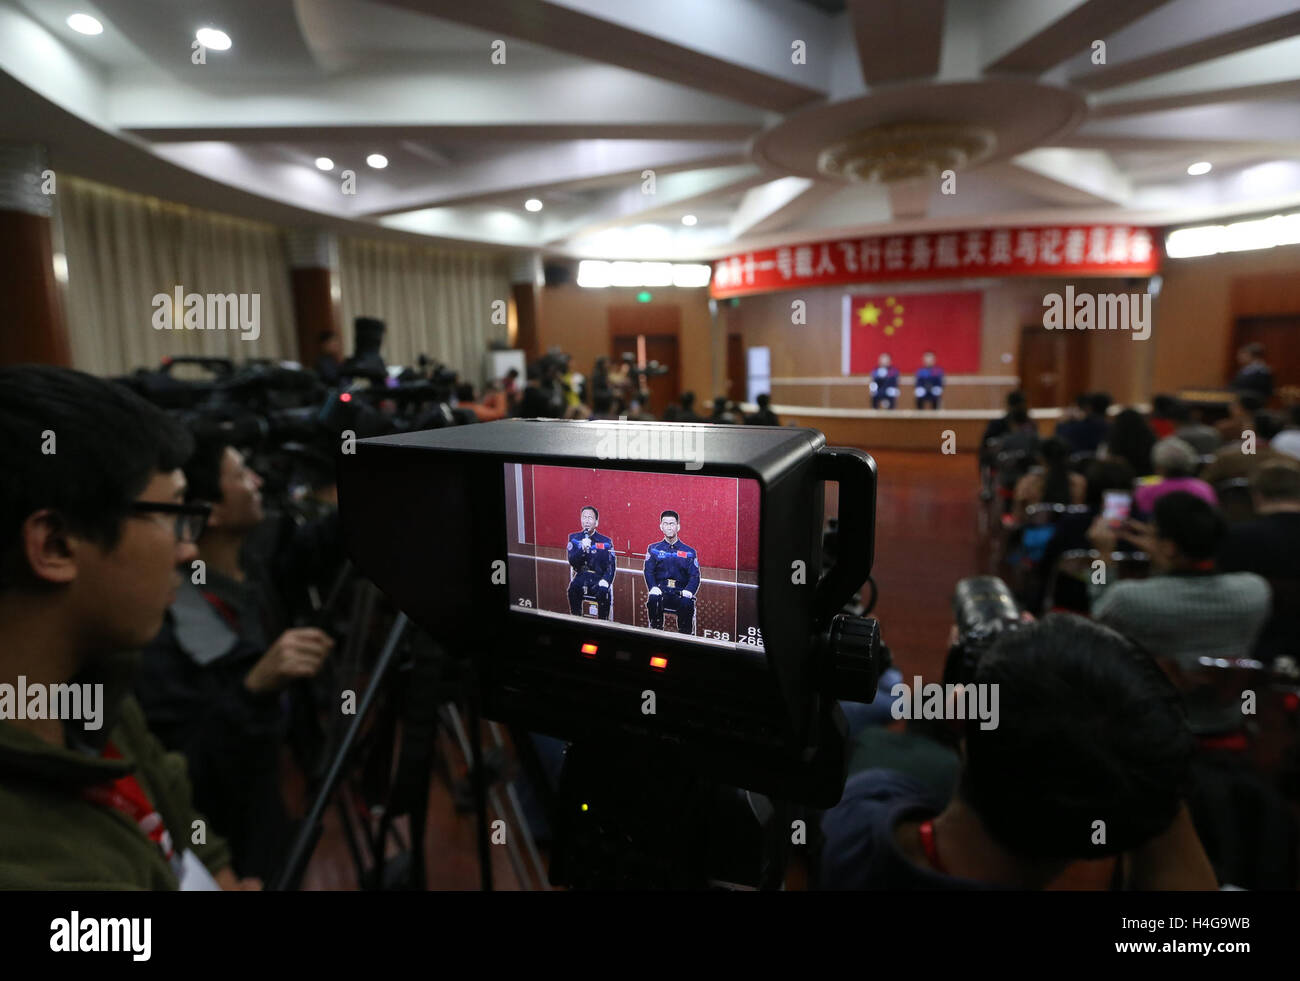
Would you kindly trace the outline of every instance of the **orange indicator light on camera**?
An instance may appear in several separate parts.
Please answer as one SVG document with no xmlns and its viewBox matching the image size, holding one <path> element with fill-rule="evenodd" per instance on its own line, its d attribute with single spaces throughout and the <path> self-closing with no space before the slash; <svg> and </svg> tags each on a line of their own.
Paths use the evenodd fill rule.
<svg viewBox="0 0 1300 981">
<path fill-rule="evenodd" d="M 583 655 L 590 657 L 595 656 L 598 650 L 597 644 L 587 643 L 581 646 L 581 651 Z"/>
<path fill-rule="evenodd" d="M 661 671 L 666 669 L 668 662 L 666 657 L 660 656 L 652 656 L 650 659 L 650 668 Z"/>
</svg>

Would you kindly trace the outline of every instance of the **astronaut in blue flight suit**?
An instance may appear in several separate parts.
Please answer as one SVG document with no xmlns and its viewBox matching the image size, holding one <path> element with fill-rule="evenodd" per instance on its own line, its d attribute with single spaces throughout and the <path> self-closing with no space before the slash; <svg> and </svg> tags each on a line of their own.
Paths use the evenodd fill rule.
<svg viewBox="0 0 1300 981">
<path fill-rule="evenodd" d="M 679 634 L 694 634 L 696 595 L 700 580 L 700 566 L 696 551 L 677 538 L 680 522 L 677 512 L 666 510 L 661 513 L 661 530 L 664 534 L 664 539 L 648 547 L 644 570 L 645 580 L 648 588 L 647 609 L 650 627 L 663 630 L 663 615 L 665 610 L 676 613 Z"/>
<path fill-rule="evenodd" d="M 936 359 L 933 352 L 927 350 L 923 355 L 923 365 L 916 373 L 915 384 L 916 408 L 921 409 L 927 406 L 937 410 L 940 406 L 944 383 L 944 371 L 936 365 Z"/>
<path fill-rule="evenodd" d="M 889 409 L 895 408 L 899 394 L 899 370 L 892 366 L 891 355 L 883 353 L 879 356 L 878 367 L 871 373 L 869 386 L 873 409 L 879 409 L 884 402 Z"/>
<path fill-rule="evenodd" d="M 610 618 L 612 587 L 616 565 L 616 560 L 612 540 L 596 531 L 600 514 L 594 506 L 584 506 L 580 513 L 583 530 L 568 535 L 567 557 L 574 574 L 568 588 L 568 597 L 571 615 L 582 615 L 581 602 L 584 596 L 595 597 L 598 603 L 599 619 L 606 620 Z"/>
</svg>

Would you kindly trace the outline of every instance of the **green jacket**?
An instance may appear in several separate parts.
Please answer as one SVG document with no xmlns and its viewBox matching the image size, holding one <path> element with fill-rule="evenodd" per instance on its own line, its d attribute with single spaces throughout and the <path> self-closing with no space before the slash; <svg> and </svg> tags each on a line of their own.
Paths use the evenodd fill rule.
<svg viewBox="0 0 1300 981">
<path fill-rule="evenodd" d="M 206 828 L 206 844 L 192 844 L 194 823 L 202 818 L 194 811 L 184 757 L 167 751 L 149 731 L 141 707 L 123 686 L 105 686 L 106 719 L 101 733 L 111 739 L 124 758 L 111 760 L 52 744 L 9 722 L 0 721 L 0 889 L 174 890 L 179 884 L 160 850 L 127 814 L 82 798 L 82 789 L 132 772 L 170 831 L 176 851 L 189 847 L 213 874 L 230 864 L 231 854 L 225 842 Z"/>
</svg>

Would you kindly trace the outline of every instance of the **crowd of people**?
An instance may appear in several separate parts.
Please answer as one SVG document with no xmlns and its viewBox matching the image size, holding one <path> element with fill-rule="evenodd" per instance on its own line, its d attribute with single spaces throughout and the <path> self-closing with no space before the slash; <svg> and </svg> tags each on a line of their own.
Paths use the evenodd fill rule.
<svg viewBox="0 0 1300 981">
<path fill-rule="evenodd" d="M 757 410 L 747 415 L 736 402 L 723 396 L 714 397 L 707 415 L 697 413 L 695 392 L 683 392 L 677 401 L 666 406 L 658 418 L 651 410 L 651 396 L 646 379 L 660 373 L 655 363 L 641 368 L 626 359 L 613 362 L 604 356 L 596 357 L 590 379 L 573 368 L 569 354 L 553 350 L 529 366 L 525 386 L 519 389 L 517 370 L 513 369 L 505 378 L 489 385 L 489 390 L 504 392 L 509 415 L 546 418 L 680 422 L 780 426 L 780 420 L 771 408 L 770 394 L 764 393 L 756 396 Z"/>
<path fill-rule="evenodd" d="M 981 495 L 992 513 L 989 558 L 1024 612 L 973 658 L 956 631 L 943 678 L 1001 690 L 1001 720 L 991 727 L 965 716 L 898 728 L 866 727 L 855 733 L 853 771 L 840 804 L 823 815 L 817 877 L 824 888 L 987 889 L 991 888 L 1294 889 L 1300 886 L 1300 740 L 1297 736 L 1300 684 L 1300 410 L 1293 392 L 1276 393 L 1260 347 L 1244 347 L 1226 405 L 1156 396 L 1149 411 L 1115 405 L 1107 392 L 1083 394 L 1044 438 L 1022 392 L 1009 393 L 1006 413 L 988 424 L 980 451 Z"/>
<path fill-rule="evenodd" d="M 888 728 L 888 695 L 854 728 L 854 771 L 841 802 L 821 820 L 816 882 L 828 888 L 1295 887 L 1298 839 L 1292 805 L 1300 795 L 1294 736 L 1260 769 L 1254 713 L 1242 710 L 1240 677 L 1265 702 L 1295 664 L 1300 620 L 1300 407 L 1271 408 L 1272 380 L 1247 357 L 1247 380 L 1222 412 L 1160 395 L 1148 411 L 1115 407 L 1107 393 L 1086 394 L 1044 439 L 1018 391 L 985 432 L 980 486 L 1005 538 L 1001 569 L 1028 615 L 979 658 L 972 678 L 1001 689 L 1001 723 L 991 730 L 971 721 L 937 739 L 917 727 Z M 185 425 L 121 386 L 62 368 L 0 369 L 0 434 L 6 462 L 0 484 L 0 676 L 35 685 L 103 684 L 104 725 L 93 729 L 38 717 L 0 722 L 0 887 L 257 888 L 281 863 L 292 826 L 284 807 L 283 772 L 297 692 L 329 664 L 336 640 L 323 629 L 286 616 L 292 600 L 340 561 L 337 514 L 293 524 L 267 548 L 261 480 L 231 436 Z M 587 380 L 554 352 L 478 392 L 443 366 L 421 362 L 401 377 L 449 391 L 460 423 L 503 417 L 645 418 L 645 374 L 600 360 Z M 663 416 L 678 421 L 779 425 L 765 395 L 749 417 L 720 397 L 703 416 L 687 392 Z M 341 362 L 335 377 L 389 369 Z"/>
</svg>

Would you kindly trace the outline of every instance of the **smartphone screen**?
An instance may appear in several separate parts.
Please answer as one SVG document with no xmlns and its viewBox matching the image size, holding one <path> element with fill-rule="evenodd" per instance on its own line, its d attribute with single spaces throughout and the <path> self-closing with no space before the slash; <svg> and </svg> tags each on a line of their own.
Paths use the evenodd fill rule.
<svg viewBox="0 0 1300 981">
<path fill-rule="evenodd" d="M 1111 527 L 1117 528 L 1123 525 L 1128 519 L 1130 515 L 1132 497 L 1128 492 L 1118 491 L 1104 491 L 1103 496 L 1103 515 Z"/>
</svg>

